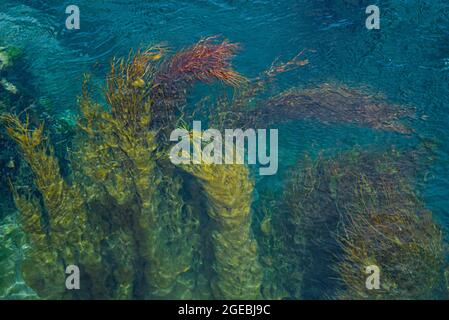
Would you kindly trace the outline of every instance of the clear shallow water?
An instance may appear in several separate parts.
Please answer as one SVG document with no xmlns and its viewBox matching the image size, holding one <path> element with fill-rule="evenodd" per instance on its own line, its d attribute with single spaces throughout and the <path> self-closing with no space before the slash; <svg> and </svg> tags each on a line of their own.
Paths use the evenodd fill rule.
<svg viewBox="0 0 449 320">
<path fill-rule="evenodd" d="M 20 1 L 4 0 L 0 5 L 0 39 L 7 43 L 24 47 L 27 67 L 24 71 L 35 88 L 37 96 L 49 98 L 54 114 L 63 117 L 76 111 L 76 98 L 80 92 L 80 81 L 84 72 L 91 72 L 97 82 L 102 82 L 108 69 L 108 61 L 115 55 L 125 55 L 130 49 L 151 43 L 166 42 L 174 49 L 185 47 L 206 36 L 219 34 L 242 45 L 242 50 L 235 60 L 236 69 L 249 77 L 254 77 L 267 68 L 277 56 L 286 60 L 304 49 L 314 50 L 307 55 L 310 64 L 296 72 L 280 77 L 279 86 L 285 88 L 317 84 L 327 81 L 337 81 L 383 93 L 392 102 L 406 105 L 417 110 L 411 125 L 415 132 L 407 136 L 359 128 L 348 125 L 329 126 L 312 121 L 307 121 L 285 125 L 280 128 L 280 171 L 278 176 L 261 179 L 260 184 L 278 183 L 284 172 L 303 153 L 329 149 L 340 150 L 359 145 L 378 144 L 413 145 L 424 139 L 431 139 L 437 143 L 437 159 L 428 173 L 428 179 L 422 190 L 426 205 L 431 208 L 440 222 L 449 230 L 449 115 L 449 3 L 443 0 L 423 1 L 383 1 L 379 4 L 381 11 L 381 30 L 369 32 L 364 26 L 366 16 L 364 10 L 372 1 L 315 0 L 253 1 L 210 0 L 206 1 L 75 1 L 81 11 L 81 31 L 67 31 L 64 27 L 66 6 L 74 1 Z"/>
</svg>

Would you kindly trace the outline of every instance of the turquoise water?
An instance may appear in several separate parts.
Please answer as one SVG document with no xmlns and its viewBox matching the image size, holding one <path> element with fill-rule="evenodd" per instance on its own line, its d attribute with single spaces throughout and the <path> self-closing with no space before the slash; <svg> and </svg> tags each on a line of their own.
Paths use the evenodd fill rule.
<svg viewBox="0 0 449 320">
<path fill-rule="evenodd" d="M 426 180 L 419 188 L 426 206 L 433 211 L 437 220 L 449 232 L 449 111 L 449 3 L 444 0 L 420 1 L 307 0 L 251 1 L 236 0 L 158 1 L 81 0 L 73 1 L 23 1 L 3 0 L 0 4 L 0 41 L 24 49 L 24 68 L 11 75 L 11 80 L 24 82 L 36 100 L 47 101 L 50 106 L 46 112 L 55 117 L 72 118 L 76 111 L 83 73 L 90 72 L 96 84 L 103 82 L 111 57 L 126 55 L 130 48 L 136 48 L 153 43 L 167 42 L 174 51 L 188 46 L 206 36 L 219 35 L 241 44 L 242 49 L 233 61 L 234 68 L 249 78 L 256 77 L 278 57 L 286 61 L 305 48 L 310 63 L 294 72 L 280 75 L 278 81 L 279 91 L 293 87 L 315 86 L 321 83 L 334 81 L 368 89 L 372 92 L 382 93 L 388 101 L 416 109 L 416 115 L 408 121 L 414 132 L 406 135 L 363 128 L 348 124 L 330 125 L 311 120 L 288 123 L 279 127 L 280 171 L 275 177 L 258 177 L 258 188 L 282 183 L 285 172 L 302 154 L 330 150 L 338 151 L 349 149 L 356 145 L 415 145 L 424 141 L 432 141 L 436 158 L 426 173 Z M 376 3 L 381 9 L 381 30 L 366 30 L 365 25 L 365 7 Z M 79 6 L 81 13 L 81 30 L 65 30 L 65 9 L 70 3 Z"/>
</svg>

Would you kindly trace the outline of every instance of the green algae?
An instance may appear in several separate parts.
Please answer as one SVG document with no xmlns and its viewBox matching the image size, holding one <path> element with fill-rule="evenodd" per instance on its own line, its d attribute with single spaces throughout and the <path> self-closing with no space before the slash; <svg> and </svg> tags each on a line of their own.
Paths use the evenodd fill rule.
<svg viewBox="0 0 449 320">
<path fill-rule="evenodd" d="M 48 129 L 28 116 L 2 115 L 6 132 L 15 142 L 33 179 L 32 185 L 21 176 L 14 176 L 11 190 L 18 213 L 18 224 L 5 223 L 1 233 L 0 285 L 2 298 L 21 296 L 13 292 L 29 292 L 29 297 L 48 299 L 228 299 L 336 298 L 375 299 L 425 298 L 445 295 L 444 262 L 441 232 L 415 191 L 411 179 L 416 167 L 410 157 L 394 150 L 384 153 L 356 150 L 331 158 L 308 159 L 292 170 L 281 200 L 274 196 L 260 200 L 261 220 L 255 222 L 253 209 L 255 182 L 246 165 L 219 166 L 206 164 L 176 167 L 168 159 L 167 134 L 184 119 L 195 116 L 184 109 L 189 88 L 197 81 L 208 83 L 215 80 L 239 89 L 231 100 L 223 98 L 209 105 L 215 108 L 213 113 L 205 107 L 211 124 L 218 128 L 258 126 L 263 127 L 292 120 L 311 119 L 327 123 L 349 123 L 402 133 L 411 132 L 397 121 L 408 113 L 405 107 L 386 103 L 383 98 L 341 85 L 323 85 L 316 88 L 290 90 L 268 99 L 262 94 L 273 75 L 269 72 L 251 83 L 231 68 L 230 59 L 239 47 L 226 41 L 217 43 L 216 38 L 208 38 L 169 57 L 164 46 L 154 46 L 113 61 L 106 81 L 105 106 L 93 99 L 87 76 L 79 100 L 80 112 L 76 126 L 72 127 L 65 160 L 56 152 Z M 365 292 L 363 267 L 366 263 L 385 265 L 383 291 Z M 72 264 L 80 266 L 82 290 L 70 291 L 65 288 L 65 267 Z M 374 225 L 383 230 L 382 237 L 368 232 Z M 22 257 L 16 257 L 18 247 L 26 248 Z M 412 277 L 403 276 L 411 269 Z"/>
<path fill-rule="evenodd" d="M 447 266 L 445 259 L 446 251 L 439 226 L 432 218 L 431 213 L 423 204 L 413 187 L 413 179 L 417 166 L 412 153 L 393 150 L 385 152 L 355 150 L 328 158 L 320 157 L 316 160 L 306 159 L 291 172 L 289 181 L 284 192 L 283 201 L 277 206 L 276 232 L 282 243 L 278 270 L 286 273 L 281 282 L 292 298 L 319 298 L 323 294 L 313 291 L 325 292 L 324 297 L 335 299 L 429 299 L 446 298 L 445 273 Z M 378 266 L 381 270 L 379 290 L 368 290 L 365 283 L 367 278 L 365 268 L 372 265 Z"/>
<path fill-rule="evenodd" d="M 232 224 L 205 239 L 200 231 L 200 203 L 190 200 L 184 201 L 182 194 L 186 174 L 169 162 L 165 156 L 168 145 L 157 135 L 164 130 L 165 122 L 160 122 L 162 108 L 168 108 L 160 92 L 169 88 L 184 91 L 185 86 L 195 80 L 209 82 L 214 78 L 236 86 L 243 78 L 231 69 L 227 61 L 236 48 L 228 42 L 212 43 L 213 39 L 206 39 L 172 57 L 159 69 L 159 59 L 164 53 L 160 46 L 130 54 L 128 58 L 113 60 L 104 95 L 109 107 L 105 108 L 91 98 L 88 79 L 84 82 L 82 95 L 79 100 L 80 114 L 70 156 L 68 175 L 63 173 L 57 156 L 42 123 L 35 127 L 27 114 L 21 118 L 11 114 L 1 115 L 7 134 L 15 141 L 33 176 L 35 193 L 25 192 L 16 187 L 18 182 L 13 183 L 12 190 L 15 204 L 19 212 L 20 227 L 26 233 L 29 247 L 21 265 L 21 272 L 25 281 L 42 299 L 102 299 L 209 298 L 214 291 L 214 296 L 246 298 L 251 291 L 251 297 L 258 297 L 257 283 L 239 283 L 243 271 L 253 272 L 257 266 L 257 256 L 253 239 L 241 236 L 241 231 L 246 229 L 246 235 L 250 235 L 248 219 L 252 187 L 245 191 L 242 216 L 244 224 Z M 197 271 L 207 269 L 201 242 L 213 241 L 226 231 L 226 237 L 234 236 L 238 242 L 218 241 L 221 245 L 213 245 L 216 259 L 220 259 L 222 251 L 228 252 L 218 265 L 216 276 L 203 275 Z M 81 290 L 65 289 L 65 268 L 69 265 L 77 265 L 81 272 Z M 203 58 L 203 49 L 216 58 L 214 64 L 189 70 L 182 66 Z M 234 247 L 245 244 L 252 257 L 241 264 L 230 245 Z M 238 275 L 227 277 L 226 257 L 234 257 L 233 265 L 242 268 Z M 181 88 L 164 85 L 170 80 L 183 78 Z M 208 282 L 217 284 L 211 293 Z M 219 176 L 217 183 L 224 180 Z M 177 105 L 170 105 L 172 111 Z"/>
</svg>

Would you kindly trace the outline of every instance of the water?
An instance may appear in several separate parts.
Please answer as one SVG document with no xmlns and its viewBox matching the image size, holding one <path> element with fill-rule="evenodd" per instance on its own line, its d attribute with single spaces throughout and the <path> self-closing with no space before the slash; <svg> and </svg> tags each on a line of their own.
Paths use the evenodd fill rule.
<svg viewBox="0 0 449 320">
<path fill-rule="evenodd" d="M 173 51 L 190 45 L 205 36 L 220 35 L 241 44 L 242 49 L 234 60 L 235 68 L 250 79 L 256 77 L 278 57 L 286 61 L 305 48 L 310 63 L 297 71 L 279 76 L 279 89 L 310 86 L 333 81 L 368 89 L 372 92 L 382 93 L 390 102 L 416 109 L 416 115 L 411 121 L 413 133 L 405 135 L 368 129 L 346 124 L 329 125 L 310 120 L 280 125 L 280 171 L 276 177 L 258 177 L 258 187 L 281 184 L 286 171 L 304 153 L 315 154 L 322 150 L 345 150 L 357 145 L 415 145 L 420 142 L 431 140 L 436 146 L 436 159 L 426 174 L 427 179 L 420 189 L 426 205 L 445 229 L 449 232 L 449 145 L 447 141 L 449 133 L 449 3 L 444 0 L 393 0 L 377 2 L 381 10 L 381 30 L 366 30 L 365 25 L 365 8 L 374 1 L 359 0 L 301 0 L 255 1 L 231 0 L 161 1 L 79 0 L 75 3 L 81 10 L 81 30 L 71 31 L 65 29 L 65 8 L 74 1 L 33 0 L 25 1 L 3 0 L 0 4 L 0 41 L 24 48 L 26 69 L 16 78 L 31 84 L 35 98 L 48 100 L 54 117 L 72 117 L 76 112 L 82 77 L 85 72 L 91 73 L 96 83 L 102 83 L 111 57 L 125 55 L 129 50 L 153 43 L 166 42 Z"/>
</svg>

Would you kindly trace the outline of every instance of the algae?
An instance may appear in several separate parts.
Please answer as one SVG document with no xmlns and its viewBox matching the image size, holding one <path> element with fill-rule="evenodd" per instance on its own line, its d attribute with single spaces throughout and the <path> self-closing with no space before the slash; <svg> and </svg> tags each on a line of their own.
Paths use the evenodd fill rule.
<svg viewBox="0 0 449 320">
<path fill-rule="evenodd" d="M 208 297 L 208 276 L 198 274 L 207 262 L 201 262 L 200 231 L 199 203 L 190 200 L 184 201 L 181 192 L 184 186 L 185 173 L 171 164 L 166 156 L 168 146 L 161 134 L 167 127 L 169 119 L 179 112 L 181 102 L 164 99 L 168 89 L 179 91 L 183 95 L 187 85 L 195 81 L 209 82 L 216 79 L 235 86 L 245 79 L 232 70 L 228 61 L 237 47 L 226 41 L 217 43 L 216 39 L 209 38 L 160 62 L 166 52 L 161 45 L 130 53 L 127 58 L 113 60 L 106 82 L 105 95 L 106 107 L 93 100 L 88 75 L 84 80 L 82 94 L 79 99 L 80 113 L 75 136 L 68 154 L 69 168 L 63 171 L 58 158 L 42 123 L 35 126 L 28 115 L 2 114 L 2 120 L 11 139 L 15 141 L 33 176 L 36 192 L 22 191 L 13 183 L 12 190 L 22 230 L 26 233 L 30 248 L 24 259 L 21 271 L 26 282 L 42 299 L 84 299 L 181 298 Z M 243 201 L 242 226 L 232 224 L 224 230 L 252 250 L 252 261 L 242 261 L 242 270 L 246 270 L 245 262 L 252 263 L 257 259 L 253 240 L 241 237 L 241 230 L 249 231 L 250 188 L 239 201 Z M 229 285 L 225 280 L 211 281 L 218 284 L 215 295 L 246 297 L 236 275 Z M 65 267 L 69 265 L 77 265 L 81 271 L 82 286 L 80 290 L 70 291 L 65 288 Z M 229 270 L 222 260 L 219 276 L 224 278 Z M 234 265 L 240 265 L 239 256 L 233 256 Z M 258 284 L 251 291 L 251 296 L 257 296 Z M 226 244 L 220 248 L 228 253 L 230 247 Z M 185 67 L 196 63 L 193 71 Z M 216 249 L 217 260 L 221 252 Z"/>
<path fill-rule="evenodd" d="M 307 158 L 290 171 L 282 196 L 256 197 L 256 180 L 246 165 L 195 164 L 174 166 L 169 159 L 168 134 L 187 120 L 202 115 L 216 129 L 272 126 L 287 121 L 310 119 L 326 123 L 347 123 L 401 133 L 412 131 L 399 121 L 412 114 L 410 108 L 389 103 L 385 97 L 340 84 L 324 84 L 318 87 L 275 92 L 272 85 L 277 75 L 309 65 L 302 52 L 287 62 L 276 61 L 257 78 L 247 79 L 232 68 L 231 60 L 239 49 L 239 45 L 210 36 L 172 55 L 164 44 L 130 52 L 127 57 L 113 59 L 103 92 L 105 102 L 99 100 L 87 74 L 83 82 L 76 124 L 65 123 L 64 152 L 57 149 L 52 124 L 21 110 L 13 114 L 9 108 L 0 116 L 5 129 L 23 159 L 7 177 L 17 212 L 17 222 L 2 221 L 0 297 L 15 297 L 20 290 L 33 298 L 52 299 L 253 299 L 311 298 L 378 299 L 428 298 L 446 295 L 444 274 L 446 263 L 441 231 L 417 193 L 413 180 L 416 170 L 416 152 L 355 150 L 331 157 Z M 206 98 L 192 111 L 186 107 L 190 88 L 197 82 L 207 83 L 217 82 L 232 89 L 232 97 L 224 95 L 215 100 Z M 365 291 L 363 267 L 368 263 L 383 266 L 382 291 L 370 292 Z M 65 267 L 73 264 L 79 266 L 81 273 L 81 290 L 70 291 L 65 288 Z"/>
<path fill-rule="evenodd" d="M 446 297 L 445 278 L 444 274 L 447 264 L 445 260 L 446 250 L 443 242 L 441 229 L 435 221 L 415 190 L 413 177 L 417 170 L 414 152 L 400 152 L 394 149 L 384 152 L 355 149 L 330 158 L 306 159 L 290 173 L 291 178 L 285 190 L 282 203 L 278 204 L 279 213 L 276 222 L 277 235 L 283 241 L 280 270 L 287 271 L 282 283 L 292 298 L 319 298 L 324 291 L 324 297 L 335 299 L 425 299 Z M 373 264 L 381 269 L 380 290 L 368 290 L 365 284 L 367 277 L 365 269 Z"/>
</svg>

